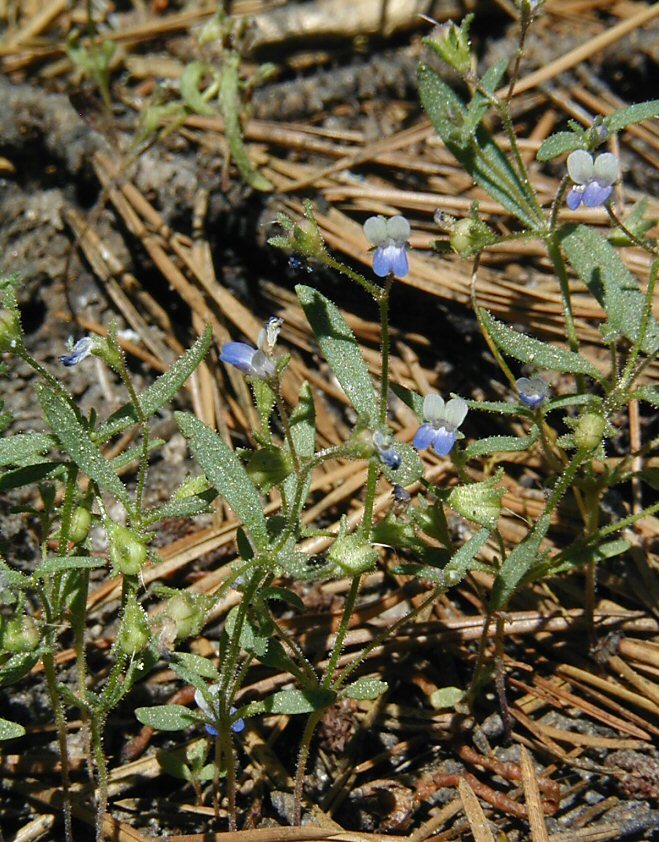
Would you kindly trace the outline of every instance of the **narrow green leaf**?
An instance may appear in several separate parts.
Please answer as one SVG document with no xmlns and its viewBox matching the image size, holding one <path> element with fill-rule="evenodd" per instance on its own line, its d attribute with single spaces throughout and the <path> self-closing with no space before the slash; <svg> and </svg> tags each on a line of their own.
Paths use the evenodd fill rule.
<svg viewBox="0 0 659 842">
<path fill-rule="evenodd" d="M 544 513 L 536 522 L 533 529 L 523 541 L 515 546 L 504 562 L 495 580 L 492 591 L 492 610 L 504 610 L 509 600 L 524 577 L 537 561 L 540 553 L 540 547 L 550 525 L 550 517 Z"/>
<path fill-rule="evenodd" d="M 68 401 L 60 394 L 43 384 L 35 384 L 35 391 L 47 420 L 58 439 L 62 448 L 79 468 L 102 488 L 112 493 L 126 508 L 130 510 L 130 501 L 127 490 L 108 461 L 103 456 L 96 445 L 91 439 L 87 430 Z"/>
<path fill-rule="evenodd" d="M 258 550 L 266 549 L 269 542 L 262 502 L 244 467 L 236 455 L 221 439 L 216 432 L 190 414 L 178 412 L 175 415 L 180 430 L 189 442 L 191 450 L 210 483 L 227 502 L 237 516 L 241 520 Z"/>
<path fill-rule="evenodd" d="M 39 463 L 19 468 L 3 473 L 0 477 L 0 491 L 5 491 L 10 489 L 33 485 L 47 478 L 51 477 L 63 469 L 63 462 L 41 462 Z"/>
<path fill-rule="evenodd" d="M 534 230 L 545 223 L 530 206 L 523 185 L 509 160 L 482 125 L 475 132 L 471 131 L 467 121 L 467 110 L 460 99 L 432 68 L 422 62 L 418 69 L 417 80 L 422 104 L 435 128 L 446 146 L 476 183 L 480 186 L 496 201 L 518 218 L 526 227 Z"/>
<path fill-rule="evenodd" d="M 358 700 L 373 700 L 379 697 L 389 689 L 389 685 L 386 682 L 370 678 L 361 678 L 342 689 L 338 695 L 342 698 L 348 698 Z"/>
<path fill-rule="evenodd" d="M 211 502 L 217 495 L 213 488 L 201 495 L 192 495 L 178 499 L 173 499 L 162 505 L 149 510 L 143 515 L 142 525 L 146 527 L 165 519 L 184 517 L 191 517 L 209 511 Z"/>
<path fill-rule="evenodd" d="M 25 735 L 25 728 L 19 724 L 0 717 L 0 741 L 2 741 L 19 738 Z"/>
<path fill-rule="evenodd" d="M 54 573 L 69 570 L 89 570 L 107 566 L 108 563 L 106 559 L 98 557 L 74 556 L 54 556 L 49 558 L 37 568 L 36 575 L 40 577 L 48 576 Z"/>
<path fill-rule="evenodd" d="M 659 409 L 659 386 L 655 385 L 645 385 L 635 390 L 632 396 L 635 399 L 647 402 L 655 408 Z"/>
<path fill-rule="evenodd" d="M 490 106 L 489 102 L 485 95 L 476 89 L 467 108 L 467 118 L 464 131 L 475 132 Z M 504 57 L 489 68 L 481 80 L 483 87 L 490 93 L 494 93 L 498 87 L 505 73 L 509 63 L 509 57 Z"/>
<path fill-rule="evenodd" d="M 420 422 L 423 420 L 423 408 L 424 398 L 411 390 L 392 382 L 391 387 L 392 392 L 406 405 L 415 413 Z"/>
<path fill-rule="evenodd" d="M 55 442 L 52 436 L 45 434 L 30 432 L 10 436 L 0 439 L 0 466 L 19 465 L 25 464 L 25 460 L 32 462 L 36 456 L 40 456 L 53 448 Z"/>
<path fill-rule="evenodd" d="M 544 140 L 539 149 L 536 156 L 537 160 L 541 162 L 545 162 L 578 149 L 586 149 L 587 145 L 584 138 L 572 132 L 557 132 Z"/>
<path fill-rule="evenodd" d="M 175 661 L 200 676 L 213 682 L 220 682 L 220 677 L 218 670 L 210 659 L 190 653 L 176 653 L 174 657 Z"/>
<path fill-rule="evenodd" d="M 520 402 L 489 401 L 469 400 L 465 400 L 470 410 L 489 412 L 499 415 L 501 414 L 518 416 L 523 413 L 525 406 Z"/>
<path fill-rule="evenodd" d="M 496 319 L 486 310 L 481 308 L 479 312 L 485 326 L 496 345 L 505 353 L 521 361 L 543 369 L 575 374 L 585 374 L 599 381 L 604 379 L 603 375 L 589 361 L 579 354 L 545 343 L 514 330 Z"/>
<path fill-rule="evenodd" d="M 176 731 L 183 730 L 193 725 L 203 722 L 203 718 L 192 713 L 187 707 L 176 704 L 169 704 L 157 706 L 136 708 L 135 715 L 139 722 L 150 727 L 163 731 Z"/>
<path fill-rule="evenodd" d="M 639 330 L 643 316 L 645 297 L 640 290 L 635 278 L 624 265 L 617 251 L 591 227 L 570 224 L 562 227 L 558 233 L 563 248 L 570 263 L 607 314 L 607 323 L 601 329 L 607 341 L 620 334 L 635 342 L 639 337 Z M 659 345 L 659 327 L 651 315 L 641 348 L 648 354 L 654 353 Z"/>
<path fill-rule="evenodd" d="M 443 574 L 449 574 L 450 585 L 452 586 L 458 583 L 471 568 L 475 557 L 488 540 L 490 533 L 489 528 L 482 528 L 471 537 L 453 556 L 443 570 Z"/>
<path fill-rule="evenodd" d="M 175 396 L 185 382 L 201 363 L 209 349 L 212 339 L 212 328 L 207 326 L 203 335 L 199 337 L 191 348 L 183 355 L 139 397 L 141 410 L 146 418 L 153 416 Z M 92 437 L 97 443 L 102 443 L 134 424 L 138 423 L 138 418 L 132 405 L 126 404 L 118 410 L 102 425 L 93 433 Z"/>
<path fill-rule="evenodd" d="M 12 656 L 0 669 L 0 687 L 2 687 L 14 684 L 28 674 L 40 658 L 40 653 L 31 652 L 29 653 L 18 653 Z"/>
<path fill-rule="evenodd" d="M 535 423 L 527 436 L 493 436 L 478 440 L 466 448 L 464 454 L 466 458 L 472 458 L 493 453 L 512 452 L 523 451 L 529 449 L 537 440 L 539 436 L 539 428 Z"/>
<path fill-rule="evenodd" d="M 220 88 L 218 100 L 224 119 L 224 133 L 231 151 L 232 158 L 236 165 L 244 181 L 254 189 L 267 192 L 273 189 L 271 182 L 256 170 L 249 159 L 243 140 L 239 116 L 241 108 L 239 68 L 241 59 L 236 51 L 225 51 L 222 66 Z"/>
<path fill-rule="evenodd" d="M 294 715 L 309 713 L 321 710 L 334 703 L 337 694 L 327 689 L 318 688 L 309 690 L 296 690 L 298 689 L 280 691 L 263 700 L 264 711 L 268 713 Z"/>
<path fill-rule="evenodd" d="M 451 686 L 438 689 L 432 693 L 429 700 L 431 705 L 437 710 L 448 708 L 452 708 L 465 696 L 465 691 L 458 687 Z"/>
<path fill-rule="evenodd" d="M 630 125 L 659 117 L 659 99 L 634 104 L 625 108 L 621 108 L 604 118 L 603 124 L 611 133 L 619 131 Z"/>
<path fill-rule="evenodd" d="M 346 395 L 358 413 L 369 418 L 372 424 L 377 418 L 377 402 L 371 379 L 354 334 L 335 305 L 314 288 L 298 284 L 296 288 L 297 296 L 324 355 Z"/>
<path fill-rule="evenodd" d="M 195 113 L 203 116 L 210 117 L 216 116 L 216 112 L 206 99 L 204 99 L 200 91 L 200 87 L 203 76 L 207 74 L 209 69 L 203 62 L 197 61 L 193 61 L 188 63 L 185 67 L 180 80 L 179 88 L 181 96 L 187 107 Z"/>
</svg>

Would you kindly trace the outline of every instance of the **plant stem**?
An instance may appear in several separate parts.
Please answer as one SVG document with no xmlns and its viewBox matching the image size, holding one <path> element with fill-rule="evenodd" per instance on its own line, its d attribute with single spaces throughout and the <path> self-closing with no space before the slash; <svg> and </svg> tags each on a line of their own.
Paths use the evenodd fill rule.
<svg viewBox="0 0 659 842">
<path fill-rule="evenodd" d="M 373 297 L 375 301 L 379 301 L 382 294 L 381 288 L 366 279 L 362 274 L 357 272 L 325 252 L 324 255 L 319 258 L 324 264 L 354 281 Z"/>
<path fill-rule="evenodd" d="M 65 836 L 66 842 L 73 842 L 69 765 L 66 722 L 62 702 L 57 687 L 55 660 L 51 648 L 42 654 L 42 661 L 49 695 L 54 714 L 58 738 L 58 746 L 60 755 L 62 786 Z M 54 645 L 54 640 L 50 642 Z"/>
<path fill-rule="evenodd" d="M 563 307 L 563 312 L 568 340 L 569 345 L 571 350 L 576 353 L 579 349 L 579 342 L 575 325 L 568 279 L 566 267 L 558 244 L 554 232 L 546 237 L 546 243 L 549 255 L 554 267 L 559 280 L 561 294 Z M 580 380 L 579 391 L 583 391 L 583 376 L 577 375 L 578 383 Z"/>
<path fill-rule="evenodd" d="M 390 293 L 395 277 L 390 274 L 386 279 L 384 288 L 379 298 L 379 302 L 381 333 L 381 354 L 382 358 L 381 371 L 381 381 L 379 415 L 379 420 L 382 425 L 386 422 L 388 390 L 389 388 L 389 363 L 390 347 L 389 324 L 389 307 Z"/>
<path fill-rule="evenodd" d="M 323 687 L 328 688 L 332 686 L 336 666 L 338 662 L 349 625 L 350 618 L 354 609 L 356 601 L 361 584 L 361 575 L 357 575 L 352 578 L 350 589 L 347 595 L 339 627 L 337 631 L 334 644 L 323 682 Z"/>
<path fill-rule="evenodd" d="M 294 811 L 293 822 L 294 826 L 300 826 L 302 815 L 302 800 L 305 775 L 311 740 L 316 727 L 322 716 L 322 711 L 315 711 L 309 715 L 300 745 L 298 756 L 294 787 Z"/>
</svg>

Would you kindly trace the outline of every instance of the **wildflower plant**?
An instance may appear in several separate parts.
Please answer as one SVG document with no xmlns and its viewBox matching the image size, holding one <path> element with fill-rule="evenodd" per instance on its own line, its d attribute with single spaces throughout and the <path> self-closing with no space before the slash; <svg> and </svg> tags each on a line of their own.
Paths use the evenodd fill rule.
<svg viewBox="0 0 659 842">
<path fill-rule="evenodd" d="M 12 612 L 0 612 L 0 687 L 17 683 L 41 662 L 57 728 L 65 796 L 67 842 L 72 839 L 66 717 L 72 708 L 85 725 L 90 766 L 97 786 L 97 836 L 100 841 L 108 794 L 108 763 L 102 739 L 110 714 L 159 661 L 192 689 L 189 704 L 146 705 L 135 710 L 138 721 L 161 731 L 190 733 L 204 741 L 200 749 L 160 756 L 162 767 L 192 783 L 199 798 L 203 783 L 212 780 L 216 818 L 220 816 L 220 781 L 227 795 L 230 829 L 236 828 L 237 742 L 257 717 L 274 714 L 306 716 L 294 783 L 295 820 L 300 823 L 305 772 L 314 732 L 326 709 L 340 699 L 373 700 L 388 692 L 388 683 L 367 674 L 367 656 L 475 569 L 493 576 L 488 615 L 500 616 L 523 585 L 577 567 L 588 570 L 592 613 L 595 563 L 629 549 L 623 530 L 659 508 L 657 503 L 605 526 L 598 519 L 604 490 L 637 475 L 632 452 L 611 468 L 603 460 L 617 414 L 633 400 L 659 406 L 658 390 L 639 381 L 658 349 L 659 330 L 651 311 L 658 266 L 656 243 L 645 238 L 643 219 L 619 220 L 609 191 L 618 176 L 610 160 L 591 156 L 612 134 L 659 113 L 657 101 L 614 112 L 587 130 L 574 126 L 545 140 L 538 153 L 540 163 L 583 152 L 565 174 L 551 207 L 544 208 L 520 150 L 509 111 L 519 63 L 514 62 L 506 96 L 497 93 L 508 67 L 505 58 L 477 76 L 469 39 L 470 15 L 461 25 L 447 24 L 425 40 L 428 49 L 458 72 L 470 94 L 465 101 L 424 61 L 417 75 L 422 103 L 443 142 L 479 186 L 513 216 L 519 229 L 504 236 L 539 240 L 553 266 L 562 302 L 567 346 L 542 342 L 507 325 L 478 304 L 477 276 L 480 252 L 505 238 L 481 221 L 475 205 L 466 220 L 448 220 L 454 251 L 474 261 L 472 297 L 480 328 L 510 387 L 510 400 L 478 401 L 459 396 L 421 395 L 391 381 L 389 319 L 398 280 L 408 275 L 409 222 L 402 216 L 369 218 L 364 225 L 364 254 L 372 247 L 372 271 L 363 273 L 336 258 L 326 244 L 311 202 L 305 202 L 304 219 L 278 215 L 281 230 L 269 241 L 305 263 L 335 270 L 360 288 L 379 317 L 381 365 L 373 378 L 355 335 L 338 307 L 315 286 L 299 284 L 295 292 L 317 347 L 353 409 L 353 424 L 344 441 L 327 448 L 318 445 L 313 394 L 308 382 L 301 383 L 295 402 L 283 398 L 291 360 L 285 348 L 286 325 L 273 316 L 257 336 L 237 337 L 221 346 L 220 361 L 242 373 L 251 387 L 259 423 L 249 445 L 237 449 L 190 412 L 176 412 L 176 422 L 201 473 L 157 506 L 146 505 L 151 455 L 165 444 L 151 433 L 152 418 L 172 400 L 212 347 L 210 328 L 160 378 L 138 395 L 113 326 L 106 337 L 85 337 L 70 345 L 52 370 L 32 358 L 23 336 L 14 277 L 0 280 L 0 352 L 32 367 L 46 432 L 5 431 L 10 419 L 0 415 L 0 489 L 35 486 L 40 500 L 31 510 L 40 527 L 40 556 L 31 573 L 22 572 L 10 559 L 0 559 L 0 595 Z M 174 588 L 157 581 L 159 558 L 152 538 L 163 519 L 208 512 L 219 497 L 236 518 L 236 558 L 212 595 Z M 229 23 L 220 15 L 201 36 L 226 38 L 227 60 L 221 71 L 205 65 L 188 66 L 181 82 L 182 95 L 190 109 L 205 115 L 213 98 L 235 109 L 223 112 L 228 140 L 243 177 L 259 190 L 270 188 L 241 156 L 236 98 L 240 85 Z M 414 607 L 344 660 L 342 651 L 364 578 L 379 566 L 417 579 L 424 594 Z M 284 604 L 293 614 L 304 606 L 292 583 L 342 578 L 350 580 L 343 610 L 327 660 L 317 662 L 278 618 L 274 606 Z M 553 477 L 543 511 L 510 552 L 498 530 L 505 488 L 502 453 L 535 451 Z M 309 520 L 313 472 L 337 460 L 364 464 L 367 476 L 359 507 L 330 531 Z M 90 676 L 86 660 L 89 577 L 116 581 L 119 609 L 107 676 Z M 613 244 L 590 227 L 560 219 L 570 181 L 585 205 L 603 204 L 621 240 L 642 246 L 654 257 L 644 291 L 626 267 Z M 124 386 L 127 402 L 105 420 L 95 411 L 84 414 L 65 386 L 67 367 L 89 365 L 89 353 L 101 360 Z M 607 371 L 583 352 L 573 312 L 569 272 L 576 274 L 606 314 L 599 328 L 613 360 Z M 584 531 L 569 546 L 553 553 L 544 544 L 558 503 L 572 493 L 580 508 Z M 186 651 L 186 641 L 200 633 L 216 607 L 231 590 L 238 599 L 221 626 L 216 658 Z M 469 439 L 469 424 L 479 411 L 516 419 L 525 434 Z M 254 662 L 291 678 L 286 687 L 259 697 L 242 686 Z M 412 445 L 396 436 L 387 410 L 392 394 L 407 404 L 419 423 Z M 75 640 L 75 682 L 66 684 L 56 664 L 64 630 Z M 451 483 L 438 485 L 427 472 L 426 458 L 441 458 L 452 471 Z M 504 152 L 484 123 L 492 109 L 506 132 L 510 153 Z M 554 397 L 538 371 L 563 375 L 573 388 Z M 392 487 L 392 505 L 382 517 L 375 512 L 379 482 Z M 521 3 L 520 50 L 539 4 Z M 18 738 L 24 725 L 2 719 L 0 740 Z M 119 456 L 107 448 L 129 431 L 134 442 Z M 92 526 L 100 528 L 108 544 L 103 552 L 92 542 Z M 496 549 L 495 561 L 486 563 L 479 555 L 489 541 Z M 463 518 L 459 540 L 449 526 L 449 515 Z M 263 503 L 272 490 L 277 509 L 271 512 Z M 472 691 L 447 694 L 470 702 Z M 132 480 L 123 479 L 130 464 L 138 465 Z M 147 588 L 145 570 L 157 580 Z M 517 378 L 507 361 L 523 369 Z"/>
</svg>

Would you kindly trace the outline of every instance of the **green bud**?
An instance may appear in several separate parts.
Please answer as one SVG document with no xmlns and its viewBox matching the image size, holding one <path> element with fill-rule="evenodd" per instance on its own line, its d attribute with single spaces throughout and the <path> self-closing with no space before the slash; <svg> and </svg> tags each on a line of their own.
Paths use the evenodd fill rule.
<svg viewBox="0 0 659 842">
<path fill-rule="evenodd" d="M 273 487 L 283 482 L 292 472 L 294 468 L 290 453 L 280 448 L 272 446 L 268 446 L 255 451 L 250 451 L 247 459 L 246 470 L 253 482 L 266 493 Z"/>
<path fill-rule="evenodd" d="M 481 220 L 475 217 L 468 217 L 460 220 L 451 227 L 449 237 L 450 245 L 456 253 L 463 257 L 469 257 L 478 253 L 488 246 L 496 242 L 496 237 L 489 227 Z"/>
<path fill-rule="evenodd" d="M 463 76 L 471 70 L 471 54 L 469 36 L 469 30 L 474 14 L 468 14 L 459 27 L 451 21 L 436 27 L 431 36 L 424 39 L 423 43 L 430 47 L 435 52 L 450 66 Z"/>
<path fill-rule="evenodd" d="M 38 627 L 34 619 L 27 615 L 22 615 L 9 620 L 3 628 L 1 641 L 2 647 L 5 651 L 19 653 L 26 653 L 34 651 L 39 645 L 41 635 Z"/>
<path fill-rule="evenodd" d="M 292 243 L 292 247 L 296 253 L 308 258 L 319 257 L 324 253 L 325 249 L 324 241 L 317 224 L 314 219 L 305 219 L 295 225 L 293 229 Z"/>
<path fill-rule="evenodd" d="M 448 503 L 456 511 L 466 518 L 490 529 L 495 529 L 502 507 L 502 498 L 505 492 L 504 488 L 495 486 L 502 476 L 503 471 L 498 471 L 496 475 L 484 481 L 455 487 L 448 496 Z"/>
<path fill-rule="evenodd" d="M 591 412 L 592 413 L 586 413 L 580 417 L 574 431 L 574 440 L 578 450 L 589 452 L 596 449 L 601 443 L 606 425 L 605 420 L 601 416 Z"/>
<path fill-rule="evenodd" d="M 367 542 L 360 532 L 348 533 L 347 519 L 342 518 L 338 536 L 332 545 L 327 555 L 330 561 L 348 575 L 355 576 L 373 568 L 377 560 L 379 554 L 377 549 Z"/>
<path fill-rule="evenodd" d="M 117 372 L 121 372 L 123 362 L 120 348 L 115 342 L 110 341 L 108 337 L 98 338 L 94 345 L 92 353 L 101 359 L 112 369 Z"/>
<path fill-rule="evenodd" d="M 16 348 L 22 341 L 22 332 L 18 316 L 15 311 L 7 309 L 0 309 L 0 352 L 7 352 Z"/>
<path fill-rule="evenodd" d="M 170 599 L 167 604 L 164 612 L 174 623 L 176 627 L 176 640 L 181 640 L 198 634 L 203 625 L 205 614 L 201 599 L 185 591 L 181 591 Z"/>
<path fill-rule="evenodd" d="M 184 499 L 192 496 L 199 495 L 209 490 L 210 486 L 205 474 L 200 474 L 196 476 L 187 478 L 174 493 L 173 499 L 178 500 Z"/>
<path fill-rule="evenodd" d="M 105 526 L 110 544 L 110 559 L 115 570 L 123 574 L 135 575 L 140 572 L 147 558 L 147 550 L 145 539 L 132 530 L 111 521 L 106 521 Z"/>
<path fill-rule="evenodd" d="M 89 510 L 82 506 L 78 506 L 72 513 L 69 530 L 69 539 L 75 544 L 81 544 L 87 537 L 91 523 L 91 514 Z"/>
<path fill-rule="evenodd" d="M 145 649 L 150 639 L 150 629 L 147 615 L 134 596 L 130 596 L 126 604 L 120 630 L 115 644 L 119 650 L 128 655 L 132 655 Z"/>
</svg>

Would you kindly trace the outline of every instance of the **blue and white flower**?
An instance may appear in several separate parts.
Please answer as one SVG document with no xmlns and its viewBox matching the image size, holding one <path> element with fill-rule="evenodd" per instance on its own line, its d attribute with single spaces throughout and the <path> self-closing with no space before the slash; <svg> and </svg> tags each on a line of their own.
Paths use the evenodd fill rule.
<svg viewBox="0 0 659 842">
<path fill-rule="evenodd" d="M 458 429 L 466 417 L 468 410 L 467 404 L 461 397 L 453 397 L 446 404 L 439 394 L 429 394 L 424 398 L 423 409 L 424 424 L 420 426 L 414 438 L 413 445 L 418 450 L 423 450 L 431 447 L 438 456 L 446 456 L 451 451 L 458 437 Z"/>
<path fill-rule="evenodd" d="M 208 686 L 206 693 L 210 700 L 210 704 L 199 688 L 195 690 L 194 698 L 197 705 L 208 721 L 205 724 L 206 731 L 212 736 L 218 736 L 218 731 L 220 715 L 220 700 L 219 696 L 221 687 L 218 683 Z M 231 730 L 235 733 L 239 733 L 243 731 L 245 727 L 245 723 L 243 719 L 239 717 L 231 726 Z M 234 715 L 237 709 L 232 706 L 230 709 L 230 715 Z"/>
<path fill-rule="evenodd" d="M 536 408 L 549 396 L 549 387 L 545 381 L 539 376 L 535 376 L 530 378 L 522 377 L 516 380 L 515 384 L 521 401 L 532 409 Z"/>
<path fill-rule="evenodd" d="M 567 167 L 569 175 L 574 183 L 567 196 L 566 203 L 571 210 L 577 209 L 582 202 L 585 207 L 592 208 L 603 205 L 609 198 L 613 190 L 613 185 L 619 176 L 619 165 L 617 157 L 611 153 L 600 154 L 594 161 L 592 155 L 584 150 L 575 150 L 567 157 Z"/>
<path fill-rule="evenodd" d="M 67 341 L 66 346 L 68 353 L 60 356 L 59 359 L 62 364 L 68 367 L 75 366 L 91 354 L 95 347 L 98 340 L 94 337 L 87 336 L 80 339 L 74 343 L 73 338 L 70 336 Z"/>
<path fill-rule="evenodd" d="M 233 341 L 223 344 L 221 349 L 220 358 L 223 362 L 232 365 L 245 373 L 262 380 L 267 380 L 275 374 L 275 365 L 272 357 L 278 336 L 281 329 L 282 319 L 275 317 L 270 317 L 266 323 L 265 327 L 260 330 L 256 348 L 246 343 Z"/>
<path fill-rule="evenodd" d="M 375 247 L 373 251 L 373 271 L 379 277 L 386 277 L 391 275 L 401 278 L 405 277 L 409 271 L 407 252 L 408 241 L 410 234 L 410 224 L 404 217 L 399 215 L 388 219 L 380 215 L 371 217 L 364 222 L 363 229 L 366 239 Z"/>
<path fill-rule="evenodd" d="M 400 466 L 402 462 L 401 456 L 392 446 L 393 440 L 392 436 L 377 429 L 373 434 L 372 439 L 379 460 L 386 466 L 393 470 L 397 470 Z"/>
</svg>

